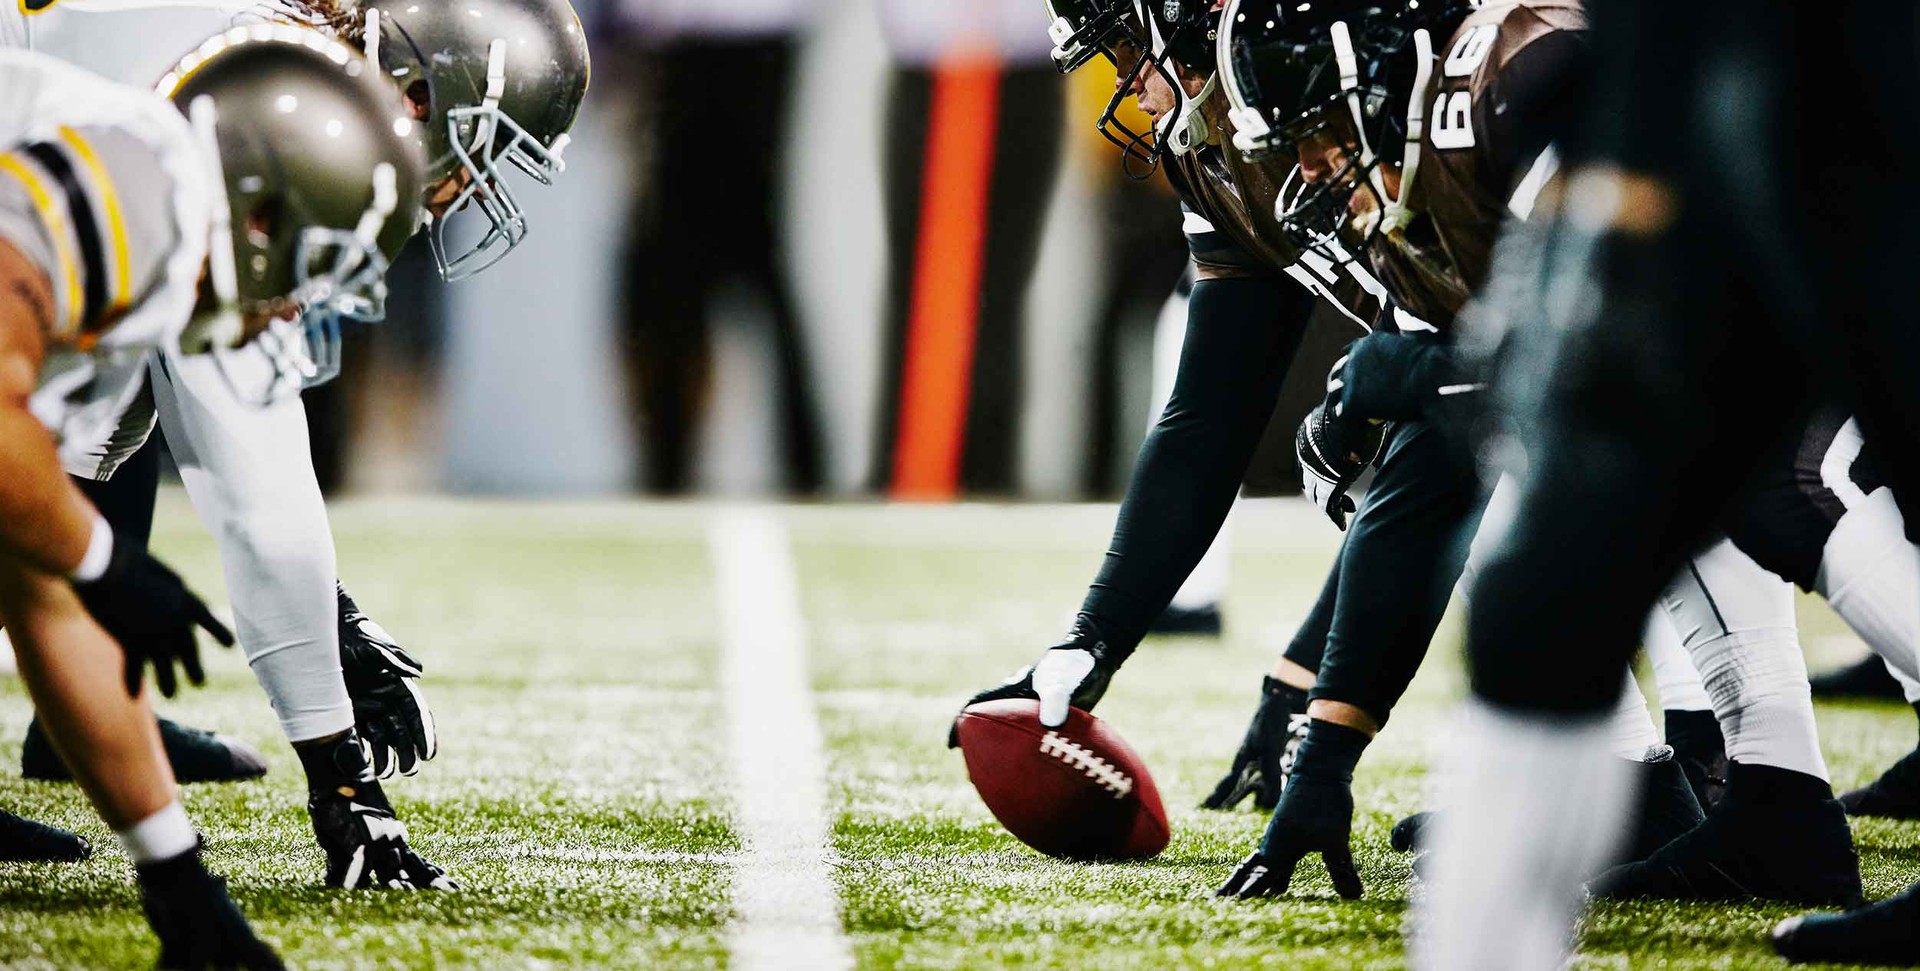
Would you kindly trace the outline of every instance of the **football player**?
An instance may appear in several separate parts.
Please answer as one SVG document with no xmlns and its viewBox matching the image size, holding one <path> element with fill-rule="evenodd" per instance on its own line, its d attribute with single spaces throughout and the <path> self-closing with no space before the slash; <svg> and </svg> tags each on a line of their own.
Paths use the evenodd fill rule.
<svg viewBox="0 0 1920 971">
<path fill-rule="evenodd" d="M 1581 79 L 1581 17 L 1574 3 L 1489 3 L 1449 18 L 1444 5 L 1316 4 L 1309 13 L 1242 6 L 1246 20 L 1269 26 L 1262 41 L 1249 37 L 1236 79 L 1272 83 L 1273 69 L 1260 78 L 1260 63 L 1277 59 L 1340 83 L 1308 87 L 1302 110 L 1274 111 L 1255 90 L 1261 113 L 1240 115 L 1256 134 L 1277 120 L 1299 152 L 1303 186 L 1294 211 L 1336 208 L 1401 306 L 1446 321 L 1486 276 L 1494 239 L 1510 216 L 1524 216 L 1559 114 Z M 1698 829 L 1595 882 L 1595 892 L 1615 896 L 1754 896 L 1797 901 L 1847 901 L 1859 895 L 1856 857 L 1818 745 L 1789 586 L 1724 540 L 1690 559 L 1658 602 L 1682 642 L 1724 734 L 1729 758 L 1725 797 Z M 1354 344 L 1330 380 L 1328 409 L 1346 421 L 1423 419 L 1451 409 L 1437 400 L 1452 391 L 1471 401 L 1473 384 L 1457 372 L 1446 344 L 1430 335 L 1376 333 Z M 1337 637 L 1327 640 L 1321 679 L 1346 645 Z M 1782 829 L 1802 834 L 1784 851 L 1772 848 Z M 1405 129 L 1393 129 L 1396 107 L 1410 104 Z M 1628 852 L 1635 859 L 1652 847 L 1637 843 Z M 1609 741 L 1619 751 L 1618 720 Z M 1273 826 L 1285 823 L 1286 798 Z M 1316 699 L 1332 693 L 1316 684 Z"/>
<path fill-rule="evenodd" d="M 418 888 L 452 886 L 445 874 L 412 850 L 378 781 L 349 784 L 370 769 L 377 778 L 412 772 L 438 749 L 434 721 L 416 685 L 422 667 L 361 611 L 337 579 L 333 547 L 307 444 L 304 411 L 296 394 L 255 393 L 261 407 L 242 407 L 217 371 L 187 362 L 150 373 L 163 430 L 194 505 L 219 542 L 241 643 L 307 773 L 310 814 L 326 857 L 328 885 Z M 191 48 L 232 23 L 300 22 L 334 34 L 365 54 L 400 92 L 424 132 L 428 161 L 422 197 L 429 217 L 431 246 L 445 279 L 462 279 L 491 265 L 526 238 L 527 217 L 501 175 L 508 164 L 544 183 L 554 178 L 589 75 L 584 33 L 566 0 L 488 0 L 456 7 L 375 0 L 355 5 L 208 0 L 186 4 L 133 0 L 58 0 L 35 13 L 0 12 L 0 40 L 12 16 L 16 40 L 149 83 L 157 52 Z M 100 485 L 94 494 L 109 517 L 139 521 L 151 515 L 158 466 L 141 466 Z M 337 365 L 341 314 L 309 316 L 306 337 L 314 368 L 303 384 L 323 382 Z M 371 299 L 345 316 L 378 317 L 379 300 Z M 462 212 L 482 225 L 478 233 L 453 232 Z"/>
<path fill-rule="evenodd" d="M 398 99 L 361 58 L 309 30 L 263 27 L 231 35 L 184 66 L 173 87 L 174 105 L 31 52 L 0 51 L 0 236 L 5 362 L 12 416 L 0 424 L 8 467 L 0 491 L 0 602 L 26 682 L 50 736 L 136 865 L 148 917 L 162 943 L 161 967 L 280 967 L 278 959 L 251 931 L 217 879 L 200 864 L 198 838 L 180 806 L 140 682 L 148 664 L 163 695 L 174 693 L 176 663 L 195 684 L 202 680 L 193 628 L 231 644 L 232 636 L 172 573 L 136 544 L 119 538 L 61 471 L 79 462 L 111 463 L 139 447 L 152 413 L 145 379 L 149 354 L 208 356 L 238 385 L 294 359 L 228 349 L 257 341 L 285 347 L 300 311 L 362 300 L 377 282 L 381 247 L 397 248 L 416 224 L 422 153 Z"/>
<path fill-rule="evenodd" d="M 1303 252 L 1279 221 L 1277 205 L 1294 164 L 1289 157 L 1252 158 L 1229 143 L 1228 106 L 1214 71 L 1218 11 L 1201 2 L 1129 8 L 1110 4 L 1054 5 L 1057 62 L 1069 69 L 1100 53 L 1116 61 L 1123 80 L 1101 120 L 1101 131 L 1122 148 L 1124 162 L 1135 174 L 1168 158 L 1171 179 L 1182 192 L 1197 277 L 1173 400 L 1142 450 L 1106 562 L 1065 640 L 1003 684 L 968 701 L 1038 696 L 1046 724 L 1063 721 L 1068 705 L 1089 708 L 1216 532 L 1273 404 L 1314 294 L 1346 306 L 1385 291 L 1367 266 L 1348 257 L 1331 237 L 1315 241 L 1321 252 Z M 1412 422 L 1394 432 L 1362 522 L 1348 537 L 1327 589 L 1346 591 L 1340 626 L 1346 636 L 1400 649 L 1401 684 L 1377 689 L 1383 698 L 1397 696 L 1437 622 L 1458 564 L 1456 534 L 1478 513 L 1478 488 L 1452 457 L 1443 436 Z M 1378 724 L 1357 704 L 1330 701 L 1323 709 L 1339 713 L 1316 721 L 1327 784 L 1301 787 L 1287 826 L 1274 828 L 1267 860 L 1322 850 L 1342 893 L 1357 896 L 1361 888 L 1345 844 L 1352 806 L 1338 765 L 1355 762 Z M 1348 430 L 1317 409 L 1303 434 L 1308 492 L 1340 523 L 1353 508 L 1344 493 L 1389 437 L 1375 426 Z M 1660 793 L 1685 803 L 1678 812 L 1656 815 L 1669 837 L 1699 818 L 1674 765 L 1661 764 L 1671 774 Z M 1293 866 L 1264 868 L 1270 879 L 1249 882 L 1252 859 L 1226 891 L 1263 894 L 1283 891 Z M 1130 131 L 1116 118 L 1116 105 L 1130 95 L 1156 120 L 1155 132 Z M 1362 665 L 1349 665 L 1351 680 L 1366 681 Z M 1307 814 L 1324 824 L 1324 833 L 1303 822 Z M 1325 794 L 1309 807 L 1308 793 Z"/>
<path fill-rule="evenodd" d="M 1048 4 L 1056 67 L 1068 73 L 1101 56 L 1113 62 L 1120 80 L 1096 125 L 1119 149 L 1128 176 L 1146 178 L 1163 166 L 1181 201 L 1194 276 L 1178 367 L 1166 408 L 1139 453 L 1104 562 L 1064 639 L 1001 686 L 981 692 L 967 703 L 1005 697 L 1038 697 L 1046 724 L 1061 724 L 1070 705 L 1090 709 L 1211 544 L 1238 491 L 1318 296 L 1334 297 L 1356 321 L 1370 318 L 1372 278 L 1355 263 L 1344 270 L 1317 258 L 1305 263 L 1272 215 L 1288 167 L 1245 159 L 1221 144 L 1228 131 L 1211 64 L 1219 13 L 1203 0 L 1138 5 L 1127 0 L 1053 0 Z M 1133 99 L 1151 121 L 1145 130 L 1128 124 L 1120 108 Z"/>
<path fill-rule="evenodd" d="M 1569 168 L 1546 195 L 1548 218 L 1537 240 L 1510 250 L 1496 310 L 1511 326 L 1499 398 L 1514 417 L 1518 515 L 1477 577 L 1467 631 L 1474 697 L 1445 780 L 1459 811 L 1442 821 L 1428 893 L 1413 924 L 1416 965 L 1434 969 L 1530 969 L 1558 965 L 1577 906 L 1582 859 L 1604 852 L 1625 794 L 1603 760 L 1600 721 L 1638 619 L 1662 581 L 1722 521 L 1785 434 L 1798 434 L 1815 403 L 1830 395 L 1853 409 L 1903 507 L 1920 496 L 1913 455 L 1920 414 L 1911 375 L 1918 350 L 1893 277 L 1919 255 L 1907 231 L 1917 140 L 1899 93 L 1920 86 L 1920 59 L 1911 43 L 1920 19 L 1911 3 L 1865 3 L 1821 10 L 1784 2 L 1665 3 L 1619 0 L 1594 8 L 1595 77 L 1562 144 Z M 1904 903 L 1850 915 L 1851 936 L 1814 934 L 1812 920 L 1781 928 L 1782 949 L 1798 957 L 1844 961 L 1867 955 L 1892 923 L 1912 942 L 1912 898 Z M 1838 130 L 1862 150 L 1834 154 L 1826 142 Z"/>
</svg>

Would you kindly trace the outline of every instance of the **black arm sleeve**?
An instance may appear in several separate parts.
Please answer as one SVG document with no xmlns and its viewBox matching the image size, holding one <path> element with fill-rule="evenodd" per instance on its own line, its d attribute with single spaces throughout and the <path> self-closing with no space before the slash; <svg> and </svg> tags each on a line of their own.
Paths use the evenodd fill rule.
<svg viewBox="0 0 1920 971">
<path fill-rule="evenodd" d="M 1192 289 L 1186 333 L 1174 388 L 1164 413 L 1149 433 L 1138 456 L 1104 563 L 1088 592 L 1077 621 L 1123 656 L 1135 647 L 1213 541 L 1233 501 L 1276 404 L 1281 385 L 1305 331 L 1314 303 L 1313 295 L 1289 281 L 1264 277 L 1199 280 Z"/>
</svg>

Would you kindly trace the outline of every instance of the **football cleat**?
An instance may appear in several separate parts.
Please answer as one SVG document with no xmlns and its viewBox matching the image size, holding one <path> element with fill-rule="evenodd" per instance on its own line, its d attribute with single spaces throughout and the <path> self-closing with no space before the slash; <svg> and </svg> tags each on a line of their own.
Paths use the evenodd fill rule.
<svg viewBox="0 0 1920 971">
<path fill-rule="evenodd" d="M 1815 913 L 1791 917 L 1776 925 L 1771 934 L 1772 945 L 1781 956 L 1794 963 L 1864 964 L 1904 967 L 1920 966 L 1920 884 L 1916 884 L 1889 898 L 1843 913 Z"/>
<path fill-rule="evenodd" d="M 424 859 L 407 844 L 407 827 L 397 819 L 373 772 L 362 742 L 351 732 L 317 751 L 302 754 L 309 769 L 309 812 L 317 839 L 327 858 L 326 885 L 342 889 L 457 890 L 457 885 L 444 871 Z M 320 761 L 330 762 L 333 778 L 321 780 L 314 766 Z"/>
<path fill-rule="evenodd" d="M 0 809 L 0 862 L 75 862 L 89 858 L 91 850 L 89 843 L 77 834 L 23 817 Z"/>
<path fill-rule="evenodd" d="M 1223 634 L 1223 617 L 1217 604 L 1210 604 L 1200 607 L 1188 608 L 1169 605 L 1146 630 L 1149 635 L 1169 636 L 1218 637 Z"/>
<path fill-rule="evenodd" d="M 1588 885 L 1591 897 L 1610 899 L 1725 900 L 1759 899 L 1815 906 L 1853 906 L 1863 899 L 1857 859 L 1844 813 L 1826 785 L 1814 777 L 1769 766 L 1749 766 L 1732 763 L 1727 794 L 1701 824 L 1642 860 L 1608 869 Z"/>
<path fill-rule="evenodd" d="M 1269 812 L 1277 805 L 1301 743 L 1305 738 L 1311 720 L 1306 713 L 1307 693 L 1268 676 L 1263 678 L 1261 700 L 1228 772 L 1203 802 L 1202 809 L 1229 810 L 1252 794 L 1256 808 Z"/>
<path fill-rule="evenodd" d="M 437 753 L 437 733 L 434 717 L 417 683 L 424 667 L 398 645 L 382 627 L 364 614 L 341 584 L 336 585 L 340 617 L 339 630 L 343 676 L 354 708 L 356 732 L 367 744 L 376 778 L 389 778 L 396 770 L 403 775 L 412 775 L 423 761 L 431 760 Z"/>
<path fill-rule="evenodd" d="M 1812 694 L 1816 698 L 1829 699 L 1904 700 L 1902 688 L 1887 670 L 1885 662 L 1875 655 L 1870 655 L 1853 664 L 1809 678 Z"/>
<path fill-rule="evenodd" d="M 1633 834 L 1623 859 L 1625 863 L 1640 860 L 1691 830 L 1705 819 L 1680 764 L 1665 745 L 1648 751 L 1648 758 L 1633 762 L 1633 769 L 1639 776 Z M 1401 820 L 1390 830 L 1389 843 L 1392 849 L 1401 852 L 1423 851 L 1436 813 L 1420 811 Z"/>
<path fill-rule="evenodd" d="M 1898 760 L 1877 778 L 1865 786 L 1840 795 L 1839 800 L 1848 815 L 1908 820 L 1920 819 L 1920 748 Z"/>
<path fill-rule="evenodd" d="M 278 971 L 285 966 L 271 948 L 257 937 L 227 892 L 225 880 L 208 872 L 201 863 L 198 847 L 175 858 L 135 867 L 145 913 L 161 945 L 158 967 L 164 969 L 244 969 L 248 971 Z"/>
<path fill-rule="evenodd" d="M 263 754 L 246 743 L 219 733 L 192 728 L 162 718 L 157 720 L 163 746 L 178 783 L 242 781 L 262 777 L 268 772 Z M 22 748 L 22 775 L 29 780 L 69 782 L 73 777 L 55 750 L 38 721 L 30 720 Z"/>
</svg>

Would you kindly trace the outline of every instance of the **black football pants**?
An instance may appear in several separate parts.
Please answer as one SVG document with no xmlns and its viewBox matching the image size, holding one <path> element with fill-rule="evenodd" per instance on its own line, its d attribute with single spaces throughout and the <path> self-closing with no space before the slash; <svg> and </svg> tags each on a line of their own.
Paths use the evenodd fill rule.
<svg viewBox="0 0 1920 971">
<path fill-rule="evenodd" d="M 1285 653 L 1288 660 L 1319 673 L 1311 697 L 1353 704 L 1383 725 L 1422 662 L 1460 574 L 1486 498 L 1471 468 L 1450 437 L 1424 422 L 1404 422 L 1392 429 L 1371 485 L 1359 507 L 1319 598 Z"/>
<path fill-rule="evenodd" d="M 1189 322 L 1169 403 L 1141 447 L 1104 561 L 1084 600 L 1080 615 L 1109 645 L 1127 653 L 1137 645 L 1213 541 L 1234 499 L 1265 431 L 1314 306 L 1314 296 L 1290 280 L 1275 277 L 1197 281 L 1189 303 Z"/>
<path fill-rule="evenodd" d="M 1594 47 L 1608 84 L 1598 85 L 1579 132 L 1565 145 L 1571 184 L 1587 173 L 1643 173 L 1673 190 L 1673 202 L 1607 210 L 1608 192 L 1569 192 L 1571 215 L 1552 224 L 1544 245 L 1525 259 L 1542 298 L 1533 326 L 1517 330 L 1521 365 L 1502 372 L 1501 396 L 1525 454 L 1516 525 L 1488 559 L 1470 599 L 1469 650 L 1473 688 L 1482 700 L 1512 711 L 1599 717 L 1612 705 L 1646 610 L 1685 556 L 1749 495 L 1761 464 L 1803 429 L 1813 402 L 1830 394 L 1855 411 L 1913 530 L 1920 522 L 1920 324 L 1909 311 L 1920 206 L 1911 188 L 1920 178 L 1920 129 L 1913 125 L 1912 92 L 1920 89 L 1920 13 L 1913 4 L 1885 0 L 1814 9 L 1786 0 L 1714 0 L 1677 6 L 1660 0 L 1617 0 L 1594 9 Z"/>
</svg>

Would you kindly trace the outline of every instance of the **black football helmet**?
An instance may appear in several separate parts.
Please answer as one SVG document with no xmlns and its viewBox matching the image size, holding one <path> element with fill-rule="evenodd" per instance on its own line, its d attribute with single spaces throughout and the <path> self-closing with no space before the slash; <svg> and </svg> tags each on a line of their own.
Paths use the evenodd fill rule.
<svg viewBox="0 0 1920 971">
<path fill-rule="evenodd" d="M 1249 158 L 1293 156 L 1300 141 L 1328 133 L 1347 145 L 1345 168 L 1320 183 L 1306 183 L 1296 165 L 1278 199 L 1275 215 L 1296 244 L 1331 257 L 1345 253 L 1335 237 L 1348 225 L 1349 201 L 1355 191 L 1374 193 L 1379 217 L 1356 232 L 1360 246 L 1381 233 L 1399 230 L 1410 216 L 1403 203 L 1416 174 L 1425 124 L 1424 92 L 1435 66 L 1434 35 L 1447 38 L 1480 0 L 1228 0 L 1216 46 L 1219 77 L 1229 99 L 1234 147 Z M 1389 194 L 1381 162 L 1390 159 L 1401 165 L 1400 191 Z"/>
<path fill-rule="evenodd" d="M 1219 15 L 1211 11 L 1211 0 L 1046 0 L 1055 67 L 1063 74 L 1078 69 L 1096 55 L 1104 56 L 1114 65 L 1120 81 L 1096 124 L 1101 134 L 1122 150 L 1123 171 L 1134 180 L 1151 177 L 1166 146 L 1183 153 L 1194 145 L 1198 104 L 1206 97 L 1188 98 L 1169 62 L 1176 62 L 1191 69 L 1211 70 Z M 1149 131 L 1135 131 L 1117 116 L 1137 81 L 1148 71 L 1156 72 L 1181 101 L 1179 108 Z"/>
</svg>

